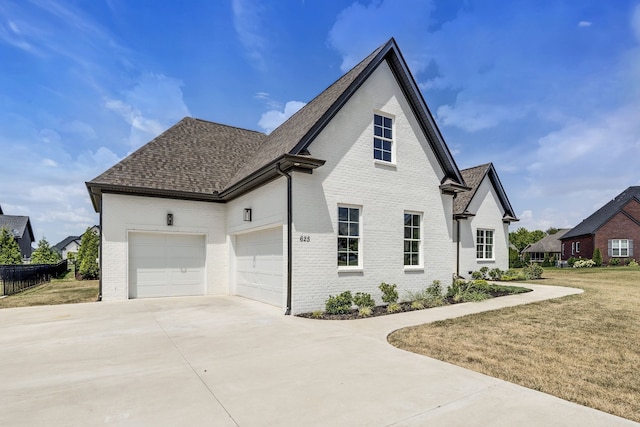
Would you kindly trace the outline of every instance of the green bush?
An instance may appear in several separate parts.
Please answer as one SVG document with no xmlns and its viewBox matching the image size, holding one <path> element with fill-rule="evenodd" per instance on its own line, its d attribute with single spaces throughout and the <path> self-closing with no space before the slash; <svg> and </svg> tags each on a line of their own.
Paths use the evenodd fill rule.
<svg viewBox="0 0 640 427">
<path fill-rule="evenodd" d="M 344 314 L 349 312 L 353 303 L 352 295 L 350 291 L 346 291 L 334 297 L 330 295 L 325 305 L 326 312 L 329 314 Z"/>
<path fill-rule="evenodd" d="M 317 310 L 312 312 L 311 317 L 314 319 L 321 319 L 324 317 L 324 313 L 320 310 Z"/>
<path fill-rule="evenodd" d="M 611 258 L 609 261 L 609 265 L 612 266 L 616 266 L 620 264 L 620 259 L 618 258 Z"/>
<path fill-rule="evenodd" d="M 491 280 L 496 280 L 498 281 L 502 279 L 502 274 L 503 276 L 504 272 L 498 268 L 493 268 L 495 269 L 491 269 L 488 274 Z"/>
<path fill-rule="evenodd" d="M 372 307 L 368 306 L 361 306 L 363 307 L 359 307 L 358 311 L 360 316 L 363 317 L 367 317 L 371 316 L 373 312 Z"/>
<path fill-rule="evenodd" d="M 526 279 L 530 280 L 535 279 L 539 279 L 541 278 L 544 271 L 542 267 L 536 263 L 532 263 L 527 266 L 523 268 L 523 275 L 524 275 Z"/>
<path fill-rule="evenodd" d="M 441 282 L 438 280 L 434 280 L 431 285 L 426 288 L 425 292 L 429 295 L 436 297 L 442 297 L 443 295 Z"/>
<path fill-rule="evenodd" d="M 594 266 L 595 266 L 595 262 L 593 260 L 589 259 L 580 259 L 574 263 L 573 268 L 590 268 Z"/>
<path fill-rule="evenodd" d="M 574 264 L 577 260 L 578 259 L 574 257 L 570 257 L 567 261 L 567 265 L 570 267 L 573 267 Z"/>
<path fill-rule="evenodd" d="M 396 302 L 391 302 L 387 307 L 387 312 L 390 313 L 394 313 L 398 312 L 402 310 L 402 308 L 400 304 Z"/>
<path fill-rule="evenodd" d="M 542 264 L 542 267 L 551 267 L 552 265 L 551 260 L 548 253 L 546 253 L 545 252 L 544 257 Z"/>
<path fill-rule="evenodd" d="M 379 287 L 382 293 L 382 301 L 389 304 L 393 303 L 397 303 L 398 299 L 398 295 L 397 288 L 396 284 L 389 284 L 382 282 Z"/>
<path fill-rule="evenodd" d="M 634 266 L 634 267 L 639 265 L 637 261 L 634 259 L 630 259 L 629 263 L 627 264 L 630 266 Z"/>
<path fill-rule="evenodd" d="M 482 279 L 483 278 L 483 274 L 479 271 L 473 271 L 471 275 L 471 278 L 474 280 Z"/>
<path fill-rule="evenodd" d="M 597 247 L 594 251 L 592 259 L 595 265 L 595 266 L 599 267 L 602 265 L 603 261 L 602 255 L 600 249 L 598 248 Z"/>
<path fill-rule="evenodd" d="M 375 302 L 371 295 L 367 293 L 358 292 L 354 295 L 353 300 L 354 304 L 359 308 L 368 307 L 370 308 L 375 306 Z"/>
</svg>

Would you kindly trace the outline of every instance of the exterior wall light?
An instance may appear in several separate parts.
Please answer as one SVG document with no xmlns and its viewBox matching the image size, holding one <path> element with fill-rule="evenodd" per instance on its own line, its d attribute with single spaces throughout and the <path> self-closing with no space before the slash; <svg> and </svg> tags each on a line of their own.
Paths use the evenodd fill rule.
<svg viewBox="0 0 640 427">
<path fill-rule="evenodd" d="M 167 216 L 167 224 L 168 226 L 172 226 L 173 224 L 173 215 L 172 213 L 168 213 Z"/>
<path fill-rule="evenodd" d="M 244 209 L 243 220 L 246 221 L 252 221 L 252 209 L 248 208 L 246 208 Z"/>
</svg>

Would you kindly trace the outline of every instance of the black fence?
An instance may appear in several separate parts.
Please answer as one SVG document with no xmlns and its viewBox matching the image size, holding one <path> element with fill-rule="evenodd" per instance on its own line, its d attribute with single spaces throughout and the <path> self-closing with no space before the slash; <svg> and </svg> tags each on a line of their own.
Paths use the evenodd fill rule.
<svg viewBox="0 0 640 427">
<path fill-rule="evenodd" d="M 50 281 L 52 277 L 57 277 L 62 275 L 66 272 L 68 267 L 66 259 L 57 264 L 40 264 L 18 265 L 0 265 L 0 295 L 11 295 L 25 290 L 43 283 Z"/>
</svg>

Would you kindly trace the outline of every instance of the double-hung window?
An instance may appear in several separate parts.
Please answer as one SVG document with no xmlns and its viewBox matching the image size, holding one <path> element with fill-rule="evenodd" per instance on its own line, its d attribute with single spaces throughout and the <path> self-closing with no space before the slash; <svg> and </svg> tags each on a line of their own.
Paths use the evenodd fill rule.
<svg viewBox="0 0 640 427">
<path fill-rule="evenodd" d="M 338 207 L 338 231 L 337 254 L 337 262 L 339 267 L 357 267 L 361 266 L 360 245 L 361 232 L 360 225 L 360 208 L 352 207 Z"/>
<path fill-rule="evenodd" d="M 421 265 L 421 215 L 419 214 L 405 212 L 404 217 L 404 266 L 417 266 Z"/>
<path fill-rule="evenodd" d="M 629 240 L 625 239 L 611 239 L 611 255 L 609 256 L 616 257 L 629 257 Z"/>
<path fill-rule="evenodd" d="M 494 231 L 486 229 L 478 229 L 476 239 L 476 249 L 477 259 L 485 259 L 489 260 L 494 258 L 493 252 L 494 244 Z"/>
<path fill-rule="evenodd" d="M 373 149 L 374 159 L 386 162 L 393 163 L 395 160 L 393 154 L 394 150 L 393 143 L 394 145 L 393 136 L 393 119 L 389 117 L 378 114 L 374 114 L 374 136 L 373 141 L 374 145 Z"/>
</svg>

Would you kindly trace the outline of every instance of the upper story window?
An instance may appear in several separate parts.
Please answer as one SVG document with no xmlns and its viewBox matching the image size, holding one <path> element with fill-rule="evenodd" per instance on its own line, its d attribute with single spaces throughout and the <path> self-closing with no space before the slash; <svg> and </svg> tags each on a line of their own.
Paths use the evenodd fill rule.
<svg viewBox="0 0 640 427">
<path fill-rule="evenodd" d="M 407 213 L 405 211 L 404 218 L 404 266 L 418 266 L 422 263 L 420 261 L 421 245 L 421 214 Z"/>
<path fill-rule="evenodd" d="M 337 262 L 339 267 L 359 267 L 361 259 L 359 248 L 361 235 L 360 231 L 360 209 L 356 207 L 338 207 L 338 227 Z"/>
<path fill-rule="evenodd" d="M 494 231 L 485 229 L 478 229 L 477 232 L 476 245 L 476 249 L 477 259 L 493 259 L 494 235 Z"/>
<path fill-rule="evenodd" d="M 374 144 L 374 159 L 391 163 L 395 161 L 394 157 L 393 124 L 393 118 L 378 114 L 374 114 L 374 136 L 373 140 Z"/>
</svg>

